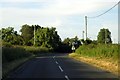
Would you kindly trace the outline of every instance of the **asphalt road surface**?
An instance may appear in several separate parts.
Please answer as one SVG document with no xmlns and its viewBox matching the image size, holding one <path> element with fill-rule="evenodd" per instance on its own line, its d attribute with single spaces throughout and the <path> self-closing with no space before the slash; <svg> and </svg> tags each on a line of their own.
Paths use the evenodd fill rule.
<svg viewBox="0 0 120 80">
<path fill-rule="evenodd" d="M 117 80 L 117 76 L 114 75 L 109 72 L 105 71 L 88 64 L 81 62 L 75 60 L 68 57 L 67 54 L 52 54 L 48 56 L 43 56 L 39 57 L 39 56 L 33 59 L 28 61 L 21 66 L 19 67 L 9 75 L 9 79 L 15 80 L 19 79 L 23 80 L 24 79 L 26 80 L 27 79 L 31 80 L 32 79 L 34 80 L 39 79 L 37 80 L 42 79 L 40 80 L 47 79 L 55 79 L 72 80 L 78 80 L 76 79 L 81 80 L 85 79 L 92 80 Z"/>
</svg>

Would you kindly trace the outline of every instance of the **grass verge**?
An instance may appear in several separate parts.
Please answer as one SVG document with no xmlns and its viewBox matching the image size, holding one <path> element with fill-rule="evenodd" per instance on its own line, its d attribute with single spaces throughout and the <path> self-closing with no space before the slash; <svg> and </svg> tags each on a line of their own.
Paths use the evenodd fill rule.
<svg viewBox="0 0 120 80">
<path fill-rule="evenodd" d="M 2 65 L 3 69 L 2 67 L 3 71 L 2 73 L 3 79 L 5 78 L 7 78 L 8 74 L 15 69 L 21 65 L 25 62 L 35 57 L 34 56 L 34 55 L 20 59 L 15 60 L 8 63 L 5 63 Z"/>
<path fill-rule="evenodd" d="M 25 50 L 24 48 L 15 46 L 13 47 L 14 46 L 10 47 L 2 47 L 2 75 L 3 79 L 6 78 L 9 73 L 17 67 L 28 60 L 34 57 L 34 54 L 31 53 Z"/>
<path fill-rule="evenodd" d="M 113 62 L 109 59 L 103 59 L 95 57 L 94 58 L 92 57 L 86 57 L 88 56 L 84 57 L 86 56 L 81 56 L 81 55 L 76 53 L 73 53 L 69 54 L 69 57 L 73 58 L 73 59 L 87 63 L 96 67 L 100 68 L 104 70 L 106 70 L 116 75 L 118 75 L 118 62 L 116 61 L 117 62 Z"/>
</svg>

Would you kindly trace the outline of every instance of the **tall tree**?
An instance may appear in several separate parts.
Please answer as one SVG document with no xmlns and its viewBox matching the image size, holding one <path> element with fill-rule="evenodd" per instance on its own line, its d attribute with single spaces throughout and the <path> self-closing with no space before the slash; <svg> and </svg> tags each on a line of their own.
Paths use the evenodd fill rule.
<svg viewBox="0 0 120 80">
<path fill-rule="evenodd" d="M 33 44 L 29 41 L 33 38 L 34 34 L 34 28 L 26 24 L 24 26 L 23 24 L 21 31 L 20 29 L 21 35 L 22 36 L 24 40 L 24 44 L 27 45 L 31 45 Z"/>
<path fill-rule="evenodd" d="M 36 32 L 35 39 L 36 37 L 36 45 L 50 48 L 54 48 L 58 47 L 60 42 L 61 42 L 61 40 L 58 34 L 57 33 L 56 28 L 52 28 L 54 27 L 50 28 L 39 28 Z"/>
<path fill-rule="evenodd" d="M 105 28 L 99 30 L 101 31 L 98 33 L 97 39 L 98 43 L 112 43 L 111 36 L 111 31 L 110 33 L 109 29 L 103 29 Z"/>
</svg>

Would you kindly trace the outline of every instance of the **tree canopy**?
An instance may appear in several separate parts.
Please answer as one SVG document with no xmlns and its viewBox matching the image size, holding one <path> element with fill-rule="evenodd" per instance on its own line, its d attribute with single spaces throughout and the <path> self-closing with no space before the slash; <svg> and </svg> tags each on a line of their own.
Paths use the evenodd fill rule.
<svg viewBox="0 0 120 80">
<path fill-rule="evenodd" d="M 61 42 L 61 39 L 56 30 L 56 28 L 52 28 L 54 27 L 50 28 L 46 27 L 48 28 L 41 28 L 37 30 L 35 34 L 36 34 L 35 37 L 36 41 L 36 45 L 39 46 L 47 47 L 50 48 L 54 48 L 59 46 Z"/>
<path fill-rule="evenodd" d="M 81 41 L 79 40 L 77 36 L 73 37 L 75 38 L 68 38 L 64 39 L 63 43 L 68 45 L 72 47 L 73 46 L 77 47 L 76 48 L 80 47 L 78 46 L 81 45 Z"/>
<path fill-rule="evenodd" d="M 18 32 L 13 30 L 15 29 L 13 27 L 9 27 L 7 28 L 2 28 L 0 31 L 1 32 L 2 32 L 1 36 L 2 34 L 2 40 L 5 42 L 7 42 L 14 45 L 22 45 L 23 43 L 22 44 L 23 40 L 21 36 L 16 33 Z"/>
<path fill-rule="evenodd" d="M 112 43 L 111 36 L 111 31 L 110 33 L 109 29 L 103 29 L 105 28 L 99 30 L 101 31 L 98 33 L 97 39 L 98 43 Z"/>
<path fill-rule="evenodd" d="M 20 36 L 17 32 L 16 30 L 15 32 L 13 27 L 3 28 L 0 30 L 2 33 L 2 41 L 9 43 L 12 45 L 22 45 L 33 46 L 34 44 L 34 38 L 35 40 L 35 46 L 47 47 L 48 48 L 54 49 L 60 46 L 61 44 L 61 39 L 56 30 L 56 28 L 52 27 L 50 28 L 46 27 L 42 27 L 38 25 L 31 25 L 31 26 L 26 24 L 24 25 L 22 25 L 20 30 L 21 34 Z M 35 35 L 34 33 L 35 31 Z"/>
<path fill-rule="evenodd" d="M 1 32 L 3 33 L 0 35 L 2 37 L 2 41 L 8 43 L 12 45 L 20 45 L 33 46 L 33 45 L 35 46 L 46 47 L 52 50 L 55 50 L 61 52 L 67 52 L 71 51 L 71 47 L 73 46 L 77 49 L 81 44 L 81 43 L 87 45 L 93 43 L 93 44 L 102 43 L 112 43 L 111 36 L 111 32 L 107 29 L 100 29 L 100 32 L 98 33 L 97 40 L 92 41 L 92 40 L 89 39 L 85 40 L 84 39 L 78 40 L 80 39 L 76 36 L 73 38 L 65 38 L 64 41 L 61 41 L 61 39 L 56 30 L 56 28 L 52 27 L 51 28 L 47 27 L 42 27 L 38 25 L 31 25 L 31 26 L 27 24 L 23 25 L 22 25 L 20 30 L 21 34 L 18 34 L 16 30 L 15 32 L 13 27 L 4 28 L 3 27 L 0 31 Z"/>
<path fill-rule="evenodd" d="M 23 36 L 24 41 L 24 45 L 31 45 L 30 41 L 34 35 L 33 33 L 34 29 L 33 27 L 26 24 L 24 25 L 23 25 L 20 31 L 21 33 L 22 38 Z"/>
</svg>

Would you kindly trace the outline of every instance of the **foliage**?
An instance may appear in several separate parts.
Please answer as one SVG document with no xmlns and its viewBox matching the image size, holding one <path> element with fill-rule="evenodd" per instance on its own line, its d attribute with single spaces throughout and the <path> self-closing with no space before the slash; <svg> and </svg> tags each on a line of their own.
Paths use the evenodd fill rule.
<svg viewBox="0 0 120 80">
<path fill-rule="evenodd" d="M 61 43 L 60 46 L 59 46 L 53 51 L 61 53 L 67 53 L 65 52 L 69 53 L 67 52 L 72 52 L 71 48 L 72 47 L 67 44 L 63 43 Z"/>
<path fill-rule="evenodd" d="M 76 50 L 81 44 L 81 41 L 79 40 L 77 36 L 74 37 L 76 38 L 70 38 L 72 39 L 68 38 L 64 39 L 63 43 L 71 47 L 74 46 L 75 46 Z"/>
<path fill-rule="evenodd" d="M 9 62 L 19 59 L 26 57 L 28 57 L 32 55 L 31 53 L 25 52 L 27 51 L 23 48 L 17 47 L 3 47 L 2 50 L 2 57 L 3 61 L 2 59 L 3 63 L 8 62 Z"/>
<path fill-rule="evenodd" d="M 3 33 L 1 34 L 3 43 L 6 43 L 14 45 L 22 45 L 23 40 L 21 36 L 17 34 L 17 31 L 14 31 L 14 28 L 10 27 L 6 28 L 2 28 L 0 31 L 1 32 Z"/>
<path fill-rule="evenodd" d="M 107 29 L 103 29 L 105 28 L 99 30 L 101 31 L 99 32 L 97 37 L 98 43 L 112 43 L 111 36 L 111 32 Z"/>
<path fill-rule="evenodd" d="M 58 34 L 57 33 L 56 28 L 52 28 L 54 27 L 50 28 L 41 28 L 36 31 L 36 36 L 35 34 L 36 41 L 36 45 L 39 46 L 46 47 L 52 49 L 54 49 L 60 45 L 61 41 L 61 40 Z"/>
<path fill-rule="evenodd" d="M 110 58 L 116 60 L 118 59 L 118 45 L 106 44 L 107 45 L 99 44 L 97 45 L 91 44 L 87 45 L 83 45 L 79 47 L 76 51 L 76 53 L 77 53 L 83 56 L 93 57 L 104 58 Z"/>
<path fill-rule="evenodd" d="M 88 38 L 86 39 L 88 40 L 81 39 L 82 44 L 83 44 L 87 45 L 92 43 L 93 41 Z"/>
<path fill-rule="evenodd" d="M 37 53 L 44 53 L 42 52 L 46 53 L 51 51 L 53 50 L 45 47 L 41 47 L 31 46 L 20 46 L 23 48 L 28 52 L 36 54 Z"/>
<path fill-rule="evenodd" d="M 24 25 L 23 25 L 21 30 L 20 31 L 22 32 L 21 36 L 23 37 L 25 45 L 30 45 L 28 46 L 34 45 L 34 38 L 35 40 L 35 46 L 48 47 L 46 48 L 54 49 L 58 47 L 60 45 L 61 41 L 61 40 L 58 34 L 57 33 L 56 28 L 51 27 L 53 28 L 43 27 L 42 27 L 38 25 L 34 25 L 30 26 L 26 24 Z M 34 35 L 34 30 L 35 32 L 35 38 Z"/>
<path fill-rule="evenodd" d="M 24 26 L 23 24 L 21 31 L 20 29 L 21 35 L 24 41 L 24 45 L 31 45 L 30 40 L 30 38 L 31 40 L 34 35 L 33 34 L 34 28 L 26 24 Z"/>
<path fill-rule="evenodd" d="M 21 33 L 22 38 L 23 36 L 24 41 L 24 45 L 26 45 L 30 46 L 34 44 L 34 41 L 33 43 L 34 39 L 34 31 L 36 31 L 41 28 L 44 28 L 38 25 L 31 25 L 31 26 L 26 24 L 24 25 L 22 25 L 22 27 L 20 31 Z"/>
<path fill-rule="evenodd" d="M 86 41 L 85 39 L 85 44 L 91 44 L 92 43 L 92 39 L 91 41 L 88 37 Z"/>
<path fill-rule="evenodd" d="M 98 45 L 97 40 L 93 40 L 92 43 L 92 44 L 96 44 L 97 46 L 97 43 Z"/>
<path fill-rule="evenodd" d="M 5 42 L 2 40 L 2 46 L 5 47 L 11 47 L 13 45 L 11 43 Z"/>
<path fill-rule="evenodd" d="M 42 27 L 38 25 L 32 25 L 32 26 L 25 24 L 26 25 L 22 25 L 22 27 L 20 31 L 21 33 L 21 35 L 17 34 L 17 31 L 14 31 L 14 28 L 10 27 L 6 28 L 2 28 L 0 31 L 1 32 L 3 33 L 1 34 L 2 38 L 3 46 L 9 47 L 13 45 L 23 45 L 30 46 L 34 45 L 34 30 L 35 32 L 35 46 L 46 47 L 52 49 L 56 49 L 59 45 L 60 47 L 61 41 L 61 39 L 56 30 L 56 28 L 51 27 L 53 28 L 43 27 Z"/>
</svg>

